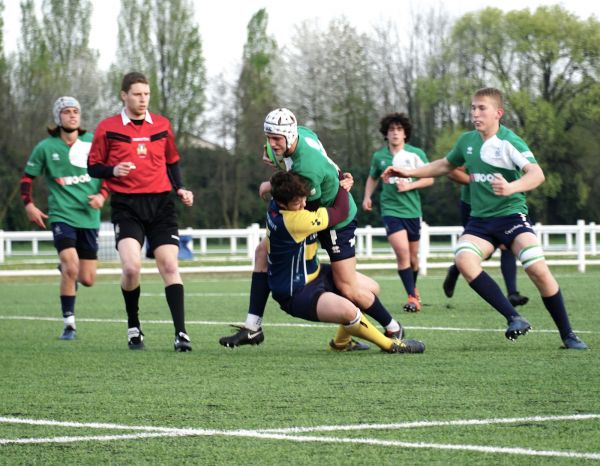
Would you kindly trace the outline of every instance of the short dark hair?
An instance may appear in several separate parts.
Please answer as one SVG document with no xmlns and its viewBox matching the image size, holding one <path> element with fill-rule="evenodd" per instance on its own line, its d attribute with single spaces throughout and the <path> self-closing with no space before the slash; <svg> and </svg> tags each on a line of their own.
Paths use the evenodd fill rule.
<svg viewBox="0 0 600 466">
<path fill-rule="evenodd" d="M 276 202 L 283 204 L 287 204 L 295 199 L 299 197 L 307 197 L 310 193 L 310 186 L 307 180 L 301 176 L 293 172 L 279 171 L 273 174 L 270 180 L 271 186 L 271 195 Z"/>
<path fill-rule="evenodd" d="M 133 84 L 138 83 L 149 84 L 149 82 L 145 75 L 139 72 L 131 72 L 124 75 L 121 86 L 121 91 L 125 92 L 127 93 Z"/>
<path fill-rule="evenodd" d="M 400 125 L 403 129 L 405 134 L 405 141 L 408 141 L 411 135 L 412 127 L 410 120 L 406 114 L 402 113 L 392 113 L 385 116 L 381 119 L 380 126 L 380 132 L 387 141 L 387 134 L 391 125 L 394 124 Z"/>
</svg>

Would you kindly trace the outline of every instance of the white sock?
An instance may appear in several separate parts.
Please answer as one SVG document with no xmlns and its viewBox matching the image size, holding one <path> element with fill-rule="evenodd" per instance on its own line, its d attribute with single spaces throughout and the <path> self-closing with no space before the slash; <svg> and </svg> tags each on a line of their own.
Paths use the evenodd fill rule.
<svg viewBox="0 0 600 466">
<path fill-rule="evenodd" d="M 359 308 L 356 309 L 356 317 L 346 324 L 343 325 L 347 328 L 351 327 L 361 320 L 362 314 Z"/>
<path fill-rule="evenodd" d="M 69 326 L 73 328 L 76 328 L 75 321 L 75 316 L 73 315 L 66 317 L 63 318 L 64 322 L 64 326 L 67 327 Z"/>
<path fill-rule="evenodd" d="M 394 319 L 392 319 L 392 321 L 386 326 L 386 330 L 389 332 L 396 332 L 400 330 L 400 326 L 398 322 Z"/>
<path fill-rule="evenodd" d="M 256 331 L 261 327 L 262 323 L 262 317 L 252 314 L 248 314 L 247 317 L 244 327 L 250 330 L 255 331 Z"/>
</svg>

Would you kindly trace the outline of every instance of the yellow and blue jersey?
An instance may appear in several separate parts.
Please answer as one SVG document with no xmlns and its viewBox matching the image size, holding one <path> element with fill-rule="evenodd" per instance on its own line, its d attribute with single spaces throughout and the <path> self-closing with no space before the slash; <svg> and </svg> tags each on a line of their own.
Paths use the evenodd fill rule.
<svg viewBox="0 0 600 466">
<path fill-rule="evenodd" d="M 302 210 L 294 211 L 281 210 L 275 201 L 271 201 L 267 213 L 268 281 L 274 299 L 279 300 L 288 298 L 318 276 L 320 269 L 317 253 L 318 246 L 316 233 L 327 228 L 329 223 L 329 216 L 326 208 L 320 208 L 315 211 Z"/>
</svg>

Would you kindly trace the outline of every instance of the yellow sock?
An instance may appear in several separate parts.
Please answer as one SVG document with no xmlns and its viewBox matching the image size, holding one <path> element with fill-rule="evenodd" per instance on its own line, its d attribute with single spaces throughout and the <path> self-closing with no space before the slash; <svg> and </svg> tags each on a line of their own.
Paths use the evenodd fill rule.
<svg viewBox="0 0 600 466">
<path fill-rule="evenodd" d="M 334 338 L 334 343 L 336 346 L 341 348 L 346 346 L 351 340 L 352 335 L 348 332 L 344 326 L 345 325 L 339 325 Z"/>
<path fill-rule="evenodd" d="M 385 351 L 389 351 L 393 344 L 393 340 L 387 337 L 374 326 L 370 322 L 365 315 L 361 313 L 360 321 L 356 322 L 356 323 L 345 326 L 345 330 L 352 335 L 372 342 Z"/>
</svg>

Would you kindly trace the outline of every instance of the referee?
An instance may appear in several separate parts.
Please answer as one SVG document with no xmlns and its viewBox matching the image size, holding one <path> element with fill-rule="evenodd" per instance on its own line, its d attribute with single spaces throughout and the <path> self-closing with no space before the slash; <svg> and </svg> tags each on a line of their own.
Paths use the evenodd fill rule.
<svg viewBox="0 0 600 466">
<path fill-rule="evenodd" d="M 179 239 L 176 210 L 172 190 L 186 207 L 193 205 L 193 193 L 184 188 L 179 165 L 180 156 L 176 148 L 170 121 L 165 117 L 149 112 L 150 89 L 148 79 L 140 72 L 130 72 L 123 77 L 120 96 L 124 103 L 121 113 L 101 121 L 96 129 L 89 155 L 88 171 L 91 176 L 105 179 L 107 187 L 111 193 L 111 214 L 115 232 L 115 240 L 122 267 L 121 287 L 128 319 L 128 348 L 133 349 L 144 349 L 144 336 L 139 318 L 140 276 L 144 239 L 148 239 L 148 253 L 154 257 L 165 286 L 166 299 L 170 309 L 175 329 L 174 349 L 179 352 L 192 351 L 191 342 L 185 327 L 184 306 L 184 289 L 177 262 Z"/>
</svg>

